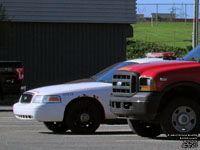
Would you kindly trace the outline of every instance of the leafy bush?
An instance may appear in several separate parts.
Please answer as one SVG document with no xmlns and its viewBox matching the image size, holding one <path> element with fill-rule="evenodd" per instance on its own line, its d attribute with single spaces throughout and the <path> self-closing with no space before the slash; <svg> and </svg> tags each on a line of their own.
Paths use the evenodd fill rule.
<svg viewBox="0 0 200 150">
<path fill-rule="evenodd" d="M 168 46 L 166 45 L 153 42 L 148 42 L 136 41 L 132 39 L 128 39 L 127 42 L 127 51 L 126 56 L 127 54 L 127 59 L 141 58 L 145 57 L 145 53 L 150 52 L 171 52 L 175 53 L 175 56 L 180 57 L 181 57 L 188 53 L 192 48 L 192 46 L 186 47 L 188 48 L 183 48 Z"/>
</svg>

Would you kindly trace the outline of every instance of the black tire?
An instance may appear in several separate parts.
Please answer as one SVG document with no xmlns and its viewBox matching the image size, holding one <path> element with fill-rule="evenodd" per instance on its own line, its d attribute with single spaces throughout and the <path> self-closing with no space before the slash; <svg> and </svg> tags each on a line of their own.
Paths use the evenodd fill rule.
<svg viewBox="0 0 200 150">
<path fill-rule="evenodd" d="M 0 81 L 0 100 L 4 101 L 2 100 L 4 100 L 4 96 L 3 87 Z"/>
<path fill-rule="evenodd" d="M 96 104 L 87 100 L 81 100 L 71 105 L 69 109 L 67 110 L 66 119 L 66 123 L 69 128 L 72 132 L 72 133 L 79 134 L 89 134 L 94 133 L 99 126 L 101 122 L 102 118 L 101 116 L 101 112 L 97 106 L 96 105 Z"/>
<path fill-rule="evenodd" d="M 200 107 L 198 103 L 197 103 L 192 99 L 187 98 L 183 97 L 182 98 L 180 97 L 181 98 L 176 98 L 172 100 L 170 104 L 169 103 L 161 114 L 160 121 L 161 127 L 164 133 L 169 136 L 172 134 L 180 134 L 178 135 L 185 134 L 198 134 L 200 130 Z"/>
<path fill-rule="evenodd" d="M 132 130 L 132 131 L 140 136 L 144 137 L 148 137 L 152 138 L 157 136 L 163 133 L 161 128 L 160 125 L 156 124 L 148 123 L 142 121 L 136 120 L 132 120 L 128 119 L 127 121 L 129 126 Z"/>
<path fill-rule="evenodd" d="M 50 130 L 56 133 L 63 133 L 67 131 L 68 129 L 67 125 L 63 122 L 44 122 L 44 125 Z"/>
</svg>

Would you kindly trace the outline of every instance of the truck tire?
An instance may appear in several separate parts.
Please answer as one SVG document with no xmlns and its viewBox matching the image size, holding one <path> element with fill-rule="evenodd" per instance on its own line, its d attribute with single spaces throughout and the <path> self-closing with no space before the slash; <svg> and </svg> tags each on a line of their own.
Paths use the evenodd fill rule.
<svg viewBox="0 0 200 150">
<path fill-rule="evenodd" d="M 175 134 L 192 134 L 190 133 L 196 134 L 200 133 L 199 131 L 200 131 L 200 107 L 198 103 L 197 103 L 192 99 L 186 98 L 184 97 L 180 98 L 182 97 L 173 99 L 169 105 L 167 105 L 163 112 L 161 114 L 160 121 L 161 127 L 166 135 Z"/>
<path fill-rule="evenodd" d="M 69 128 L 72 132 L 72 133 L 79 134 L 89 134 L 94 133 L 99 126 L 101 122 L 102 118 L 101 117 L 101 112 L 98 107 L 94 103 L 87 100 L 81 100 L 71 105 L 70 107 L 67 111 L 66 118 L 66 123 Z"/>
<path fill-rule="evenodd" d="M 127 121 L 129 126 L 132 130 L 134 132 L 140 136 L 144 137 L 148 137 L 152 138 L 157 136 L 163 133 L 161 128 L 160 125 L 156 124 L 153 124 L 144 122 L 137 120 L 132 120 L 128 119 Z"/>
<path fill-rule="evenodd" d="M 67 125 L 63 122 L 44 122 L 44 125 L 50 130 L 56 133 L 63 133 L 67 131 L 68 129 Z"/>
</svg>

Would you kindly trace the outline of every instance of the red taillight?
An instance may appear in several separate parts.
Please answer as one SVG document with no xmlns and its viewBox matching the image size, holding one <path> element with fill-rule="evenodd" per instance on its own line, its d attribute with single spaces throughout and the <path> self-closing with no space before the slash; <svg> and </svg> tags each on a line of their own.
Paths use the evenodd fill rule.
<svg viewBox="0 0 200 150">
<path fill-rule="evenodd" d="M 22 68 L 16 68 L 16 72 L 18 73 L 18 79 L 22 80 L 24 77 L 24 69 Z"/>
</svg>

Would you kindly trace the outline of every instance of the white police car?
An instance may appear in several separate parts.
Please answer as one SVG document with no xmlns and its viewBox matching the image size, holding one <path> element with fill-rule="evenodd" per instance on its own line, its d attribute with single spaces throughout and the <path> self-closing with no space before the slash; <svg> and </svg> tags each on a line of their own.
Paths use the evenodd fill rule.
<svg viewBox="0 0 200 150">
<path fill-rule="evenodd" d="M 109 103 L 109 97 L 112 90 L 112 76 L 114 71 L 118 68 L 133 64 L 140 63 L 144 63 L 156 61 L 162 61 L 164 58 L 144 58 L 142 59 L 136 59 L 130 60 L 110 66 L 99 73 L 93 76 L 89 79 L 80 80 L 65 84 L 56 85 L 43 87 L 27 91 L 22 94 L 20 99 L 18 103 L 14 104 L 13 109 L 16 118 L 23 120 L 36 120 L 44 123 L 48 129 L 54 132 L 66 132 L 69 128 L 73 133 L 86 134 L 95 132 L 99 125 L 103 123 L 111 124 L 124 123 L 127 121 L 117 119 L 115 115 L 110 112 Z"/>
</svg>

